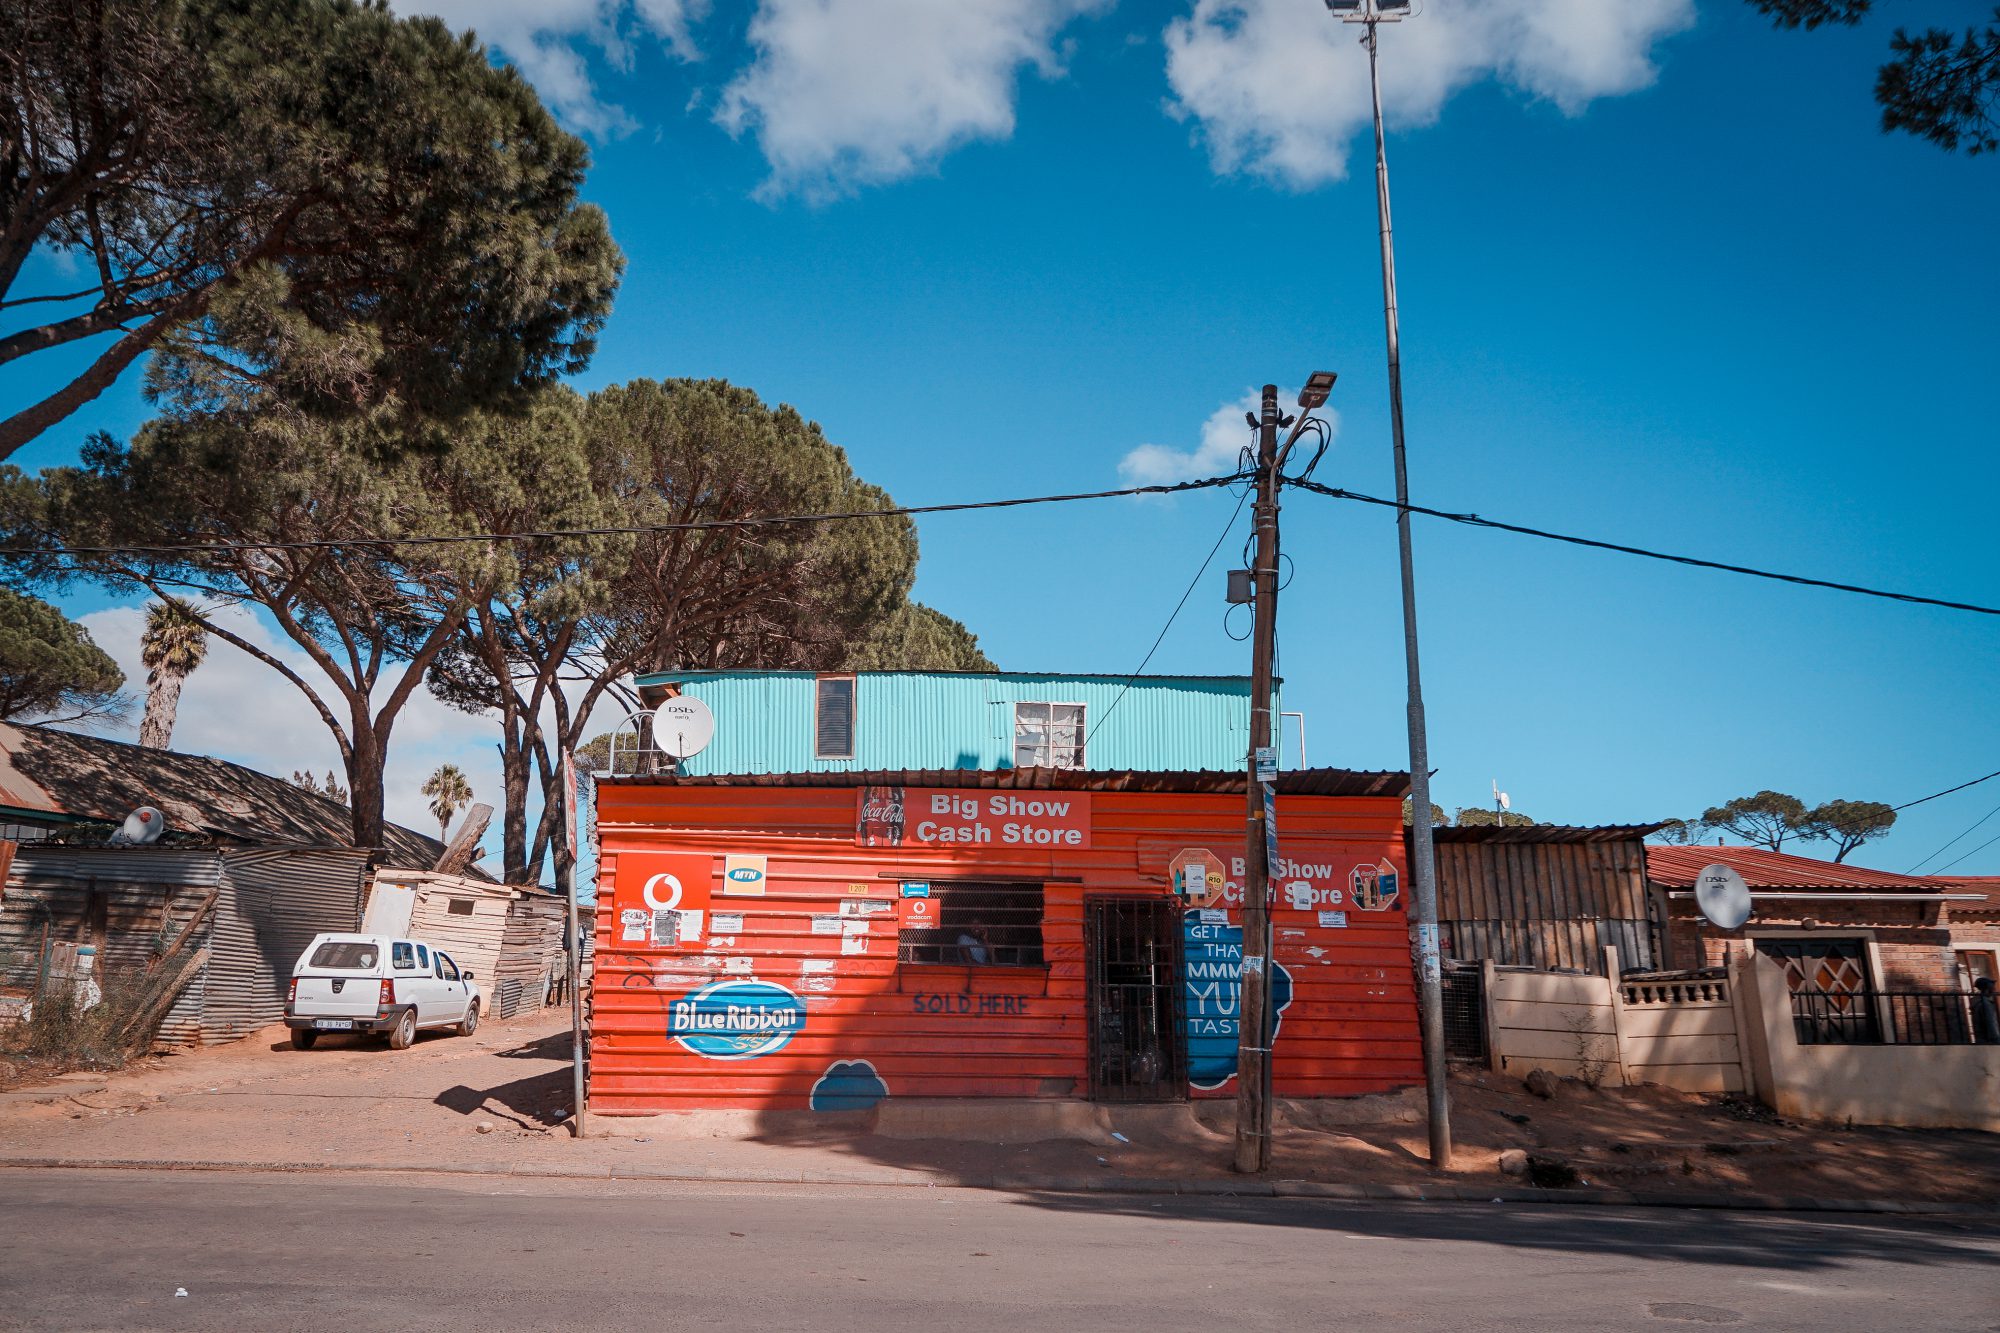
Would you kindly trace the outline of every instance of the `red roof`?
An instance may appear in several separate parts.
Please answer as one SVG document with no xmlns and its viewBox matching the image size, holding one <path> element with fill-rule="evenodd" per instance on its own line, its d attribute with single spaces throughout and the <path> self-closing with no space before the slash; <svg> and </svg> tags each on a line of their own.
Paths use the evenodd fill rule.
<svg viewBox="0 0 2000 1333">
<path fill-rule="evenodd" d="M 1939 880 L 1914 877 L 1744 846 L 1654 845 L 1646 847 L 1648 878 L 1671 888 L 1691 889 L 1703 867 L 1719 862 L 1737 870 L 1751 890 L 1813 890 L 1934 893 L 1948 887 Z"/>
<path fill-rule="evenodd" d="M 2000 913 L 2000 876 L 1939 876 L 1939 881 L 1951 892 L 1971 892 L 1984 894 L 1984 902 L 1961 902 L 1952 904 L 1952 913 L 1957 916 Z"/>
</svg>

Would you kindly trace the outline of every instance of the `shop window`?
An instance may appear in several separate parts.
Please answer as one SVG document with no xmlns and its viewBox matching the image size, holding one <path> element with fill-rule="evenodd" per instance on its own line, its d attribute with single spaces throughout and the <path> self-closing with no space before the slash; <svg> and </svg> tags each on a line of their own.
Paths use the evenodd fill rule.
<svg viewBox="0 0 2000 1333">
<path fill-rule="evenodd" d="M 904 963 L 977 966 L 1040 967 L 1044 963 L 1042 930 L 1043 887 L 1037 883 L 961 882 L 932 884 L 931 894 L 938 907 L 938 927 L 927 930 L 905 930 L 900 937 L 898 960 Z"/>
<path fill-rule="evenodd" d="M 855 754 L 855 678 L 851 676 L 820 676 L 816 683 L 815 726 L 815 757 L 819 759 L 852 759 Z"/>
<path fill-rule="evenodd" d="M 1015 768 L 1042 767 L 1065 769 L 1085 769 L 1085 705 L 1042 702 L 1020 702 L 1015 705 Z"/>
</svg>

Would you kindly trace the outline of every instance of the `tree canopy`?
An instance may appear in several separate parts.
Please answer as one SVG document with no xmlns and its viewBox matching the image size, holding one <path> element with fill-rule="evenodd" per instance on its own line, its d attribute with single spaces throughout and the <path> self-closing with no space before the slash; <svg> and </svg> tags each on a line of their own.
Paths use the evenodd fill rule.
<svg viewBox="0 0 2000 1333">
<path fill-rule="evenodd" d="M 115 705 L 125 676 L 114 660 L 97 645 L 88 632 L 45 601 L 0 586 L 0 720 L 56 716 L 50 720 L 78 720 L 103 713 Z"/>
<path fill-rule="evenodd" d="M 1693 843 L 1709 832 L 1721 832 L 1772 851 L 1780 851 L 1788 840 L 1831 842 L 1835 848 L 1834 862 L 1839 862 L 1863 844 L 1886 835 L 1896 822 L 1897 810 L 1883 802 L 1833 799 L 1812 807 L 1786 793 L 1765 790 L 1711 807 L 1695 820 L 1670 820 L 1656 836 L 1671 843 Z"/>
<path fill-rule="evenodd" d="M 1968 26 L 1961 31 L 1934 27 L 1915 32 L 1899 27 L 1889 41 L 1891 58 L 1878 69 L 1875 92 L 1884 131 L 1908 131 L 1951 152 L 1963 148 L 1972 156 L 2000 148 L 2000 6 L 1995 6 L 1985 26 Z M 1857 25 L 1874 9 L 1874 0 L 1747 0 L 1757 9 L 1771 16 L 1778 27 L 1812 29 L 1828 24 Z"/>
<path fill-rule="evenodd" d="M 398 19 L 381 0 L 15 0 L 0 8 L 0 312 L 0 365 L 88 340 L 110 338 L 74 378 L 51 380 L 40 399 L 0 423 L 0 458 L 95 398 L 144 352 L 178 342 L 184 371 L 288 385 L 297 406 L 322 415 L 377 411 L 399 425 L 518 403 L 522 395 L 588 362 L 623 265 L 600 211 L 577 200 L 588 158 L 583 143 L 557 126 L 524 79 L 433 18 Z M 61 265 L 28 262 L 37 249 L 78 260 L 66 281 Z"/>
</svg>

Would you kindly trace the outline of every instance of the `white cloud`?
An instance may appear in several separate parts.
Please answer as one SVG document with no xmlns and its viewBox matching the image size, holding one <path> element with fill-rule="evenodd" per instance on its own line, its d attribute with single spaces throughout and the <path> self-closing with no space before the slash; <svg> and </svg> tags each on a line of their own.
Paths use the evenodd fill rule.
<svg viewBox="0 0 2000 1333">
<path fill-rule="evenodd" d="M 484 42 L 505 54 L 565 122 L 581 132 L 602 137 L 631 131 L 637 123 L 620 107 L 601 98 L 581 47 L 596 48 L 614 68 L 627 69 L 632 63 L 631 33 L 642 33 L 659 42 L 676 60 L 691 61 L 701 58 L 693 38 L 693 26 L 708 14 L 710 0 L 396 0 L 396 10 L 406 15 L 422 14 L 439 16 L 456 31 L 472 27 Z"/>
<path fill-rule="evenodd" d="M 1170 24 L 1165 32 L 1172 113 L 1196 122 L 1217 171 L 1245 171 L 1303 189 L 1344 176 L 1349 145 L 1371 120 L 1366 56 L 1357 45 L 1360 27 L 1339 22 L 1311 0 L 1196 0 L 1191 14 Z M 1693 23 L 1693 0 L 1428 0 L 1419 18 L 1380 29 L 1385 113 L 1393 124 L 1433 123 L 1454 92 L 1492 78 L 1576 114 L 1594 99 L 1648 87 L 1657 74 L 1651 55 L 1655 44 Z"/>
<path fill-rule="evenodd" d="M 1245 415 L 1255 416 L 1261 406 L 1261 390 L 1250 390 L 1239 399 L 1219 406 L 1202 424 L 1199 443 L 1192 449 L 1184 450 L 1153 443 L 1140 444 L 1120 459 L 1119 470 L 1122 479 L 1129 485 L 1167 484 L 1237 472 L 1242 450 L 1254 446 L 1254 437 Z M 1330 432 L 1337 437 L 1339 422 L 1338 413 L 1329 408 L 1320 408 L 1313 414 L 1327 422 Z M 1294 413 L 1292 393 L 1280 393 L 1280 402 L 1287 414 Z M 1309 435 L 1301 440 L 1298 448 L 1317 449 L 1317 441 Z"/>
<path fill-rule="evenodd" d="M 752 132 L 772 171 L 761 192 L 765 198 L 793 192 L 819 200 L 928 170 L 951 149 L 976 140 L 1004 140 L 1012 134 L 1018 75 L 1024 64 L 1051 78 L 1062 72 L 1056 38 L 1073 19 L 1103 7 L 1109 0 L 761 0 L 748 32 L 756 57 L 724 90 L 715 120 L 733 135 Z"/>
<path fill-rule="evenodd" d="M 346 782 L 333 736 L 297 687 L 268 666 L 226 642 L 210 637 L 207 660 L 185 681 L 172 740 L 177 751 L 211 755 L 283 778 L 303 768 L 323 777 L 330 770 Z M 421 689 L 403 709 L 392 734 L 389 765 L 385 777 L 387 818 L 423 833 L 436 834 L 437 826 L 419 789 L 439 763 L 454 762 L 467 773 L 478 799 L 500 808 L 501 788 L 494 721 L 453 710 Z M 146 674 L 138 652 L 145 610 L 136 606 L 99 610 L 79 620 L 127 674 L 126 689 L 143 704 Z M 346 709 L 307 657 L 246 609 L 230 608 L 216 613 L 220 622 L 311 680 L 339 717 Z M 101 729 L 112 739 L 136 740 L 138 709 L 129 727 Z"/>
</svg>

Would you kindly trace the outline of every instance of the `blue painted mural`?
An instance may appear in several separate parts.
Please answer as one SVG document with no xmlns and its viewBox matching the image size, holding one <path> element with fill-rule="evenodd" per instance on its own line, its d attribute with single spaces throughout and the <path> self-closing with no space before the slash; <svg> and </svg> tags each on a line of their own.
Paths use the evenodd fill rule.
<svg viewBox="0 0 2000 1333">
<path fill-rule="evenodd" d="M 1240 1031 L 1243 926 L 1229 923 L 1222 909 L 1196 909 L 1184 912 L 1185 1020 L 1190 1085 L 1208 1091 L 1221 1087 L 1237 1074 Z M 1293 981 L 1289 970 L 1274 962 L 1271 987 L 1274 1016 L 1273 1045 L 1293 996 Z"/>
<path fill-rule="evenodd" d="M 889 1096 L 889 1089 L 872 1064 L 866 1060 L 848 1060 L 831 1063 L 811 1089 L 809 1104 L 811 1110 L 820 1112 L 866 1110 Z"/>
</svg>

